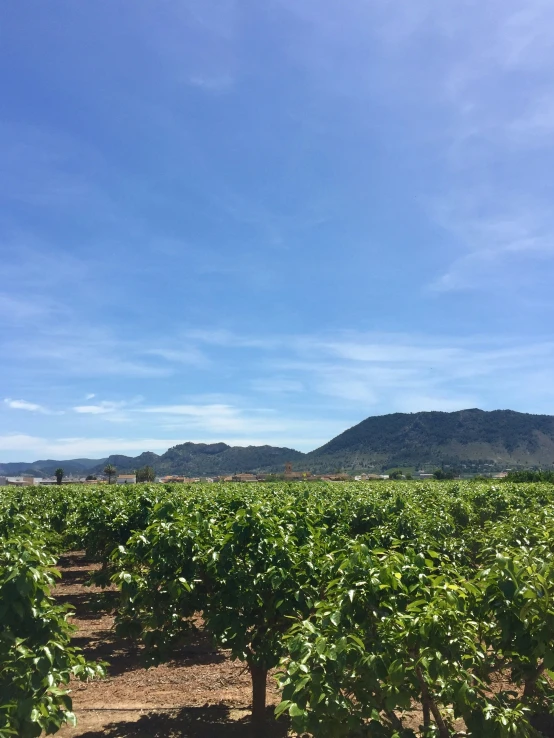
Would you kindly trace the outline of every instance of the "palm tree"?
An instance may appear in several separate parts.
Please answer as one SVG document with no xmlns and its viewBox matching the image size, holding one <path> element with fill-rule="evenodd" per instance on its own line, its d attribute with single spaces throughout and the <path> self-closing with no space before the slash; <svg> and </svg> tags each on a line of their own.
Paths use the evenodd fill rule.
<svg viewBox="0 0 554 738">
<path fill-rule="evenodd" d="M 57 482 L 58 485 L 61 485 L 64 475 L 64 470 L 61 468 L 57 468 L 55 471 L 55 475 Z"/>
<path fill-rule="evenodd" d="M 104 469 L 104 474 L 108 475 L 108 480 L 111 485 L 111 480 L 113 476 L 117 473 L 117 470 L 115 466 L 111 464 L 108 464 Z"/>
</svg>

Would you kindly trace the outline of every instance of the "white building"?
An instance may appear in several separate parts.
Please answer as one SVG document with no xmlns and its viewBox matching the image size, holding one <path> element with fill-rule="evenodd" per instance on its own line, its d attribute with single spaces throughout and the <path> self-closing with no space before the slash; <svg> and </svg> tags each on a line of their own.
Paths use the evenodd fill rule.
<svg viewBox="0 0 554 738">
<path fill-rule="evenodd" d="M 132 474 L 133 475 L 129 475 L 121 474 L 123 475 L 118 475 L 117 482 L 119 484 L 136 484 L 136 475 Z"/>
<path fill-rule="evenodd" d="M 1 484 L 12 486 L 31 486 L 40 485 L 43 479 L 31 476 L 18 476 L 16 477 L 5 477 L 5 482 Z"/>
</svg>

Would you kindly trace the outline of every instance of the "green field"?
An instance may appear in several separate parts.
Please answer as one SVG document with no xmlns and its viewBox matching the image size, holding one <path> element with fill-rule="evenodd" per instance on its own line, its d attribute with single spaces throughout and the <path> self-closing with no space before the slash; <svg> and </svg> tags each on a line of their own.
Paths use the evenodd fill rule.
<svg viewBox="0 0 554 738">
<path fill-rule="evenodd" d="M 554 630 L 554 485 L 477 482 L 390 482 L 366 483 L 294 483 L 202 485 L 63 486 L 47 488 L 0 489 L 0 651 L 0 735 L 34 736 L 72 719 L 71 703 L 63 688 L 71 676 L 101 676 L 102 667 L 88 664 L 72 646 L 64 611 L 49 597 L 56 557 L 65 550 L 85 549 L 89 558 L 103 563 L 97 580 L 118 585 L 117 621 L 120 632 L 142 641 L 150 664 L 166 661 L 202 615 L 204 626 L 216 643 L 244 662 L 253 677 L 253 734 L 264 735 L 266 673 L 278 666 L 283 700 L 276 713 L 288 716 L 293 730 L 320 737 L 367 736 L 394 738 L 422 735 L 455 736 L 462 719 L 466 736 L 534 736 L 536 719 L 553 710 Z M 422 717 L 419 731 L 406 717 L 415 712 Z"/>
</svg>

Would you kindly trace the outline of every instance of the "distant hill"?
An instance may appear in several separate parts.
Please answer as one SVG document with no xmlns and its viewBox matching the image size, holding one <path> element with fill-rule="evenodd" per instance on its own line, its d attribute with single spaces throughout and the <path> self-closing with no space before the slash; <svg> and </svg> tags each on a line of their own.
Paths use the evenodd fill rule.
<svg viewBox="0 0 554 738">
<path fill-rule="evenodd" d="M 207 444 L 186 442 L 172 447 L 161 456 L 148 452 L 144 453 L 137 457 L 111 456 L 93 469 L 93 473 L 102 471 L 106 463 L 111 463 L 120 471 L 130 471 L 144 465 L 152 465 L 158 475 L 181 474 L 188 476 L 205 476 L 227 474 L 238 472 L 283 471 L 285 462 L 303 458 L 304 454 L 291 449 L 267 446 L 232 447 L 224 443 Z"/>
<path fill-rule="evenodd" d="M 535 467 L 552 467 L 554 463 L 554 416 L 525 414 L 508 410 L 486 411 L 471 409 L 449 413 L 441 412 L 399 413 L 370 417 L 339 435 L 318 449 L 306 454 L 292 449 L 268 446 L 232 447 L 224 443 L 205 444 L 188 442 L 176 445 L 160 455 L 147 451 L 136 457 L 114 455 L 101 459 L 48 460 L 0 464 L 0 474 L 33 473 L 38 476 L 51 476 L 60 465 L 67 474 L 82 475 L 101 472 L 108 462 L 123 473 L 147 465 L 153 466 L 158 475 L 181 474 L 188 476 L 206 476 L 247 472 L 283 472 L 285 462 L 291 461 L 296 470 L 318 472 L 366 470 L 381 471 L 395 467 L 420 467 L 431 468 L 441 465 L 451 465 L 470 472 L 504 469 L 508 466 L 528 468 Z"/>
<path fill-rule="evenodd" d="M 485 412 L 476 408 L 454 412 L 422 412 L 410 414 L 399 413 L 370 417 L 305 456 L 305 465 L 314 471 L 340 468 L 348 469 L 434 466 L 448 464 L 473 470 L 483 470 L 490 466 L 496 468 L 511 466 L 551 466 L 554 462 L 554 416 L 534 415 L 505 410 Z"/>
<path fill-rule="evenodd" d="M 144 452 L 136 457 L 132 457 L 124 455 L 111 455 L 107 458 L 94 463 L 87 472 L 87 474 L 94 474 L 103 473 L 104 468 L 109 464 L 114 465 L 119 472 L 131 472 L 141 467 L 147 466 L 152 466 L 157 469 L 158 463 L 160 456 L 152 452 Z"/>
<path fill-rule="evenodd" d="M 80 475 L 89 473 L 89 470 L 92 466 L 101 465 L 107 460 L 103 459 L 93 459 L 81 458 L 83 459 L 63 460 L 38 460 L 34 462 L 18 462 L 0 463 L 0 475 L 11 475 L 24 474 L 28 473 L 40 477 L 46 477 L 54 475 L 55 470 L 61 466 L 66 474 Z"/>
<path fill-rule="evenodd" d="M 173 447 L 161 455 L 150 452 L 145 452 L 136 457 L 121 455 L 114 455 L 101 459 L 52 460 L 31 462 L 14 462 L 0 464 L 0 475 L 11 475 L 27 473 L 37 476 L 52 476 L 57 467 L 62 467 L 66 474 L 79 476 L 102 473 L 107 464 L 113 464 L 119 472 L 130 472 L 147 465 L 153 466 L 157 475 L 178 474 L 189 476 L 204 476 L 230 474 L 245 472 L 282 472 L 287 461 L 295 462 L 304 457 L 302 453 L 292 449 L 266 446 L 233 447 L 223 443 L 208 444 L 187 442 Z"/>
</svg>

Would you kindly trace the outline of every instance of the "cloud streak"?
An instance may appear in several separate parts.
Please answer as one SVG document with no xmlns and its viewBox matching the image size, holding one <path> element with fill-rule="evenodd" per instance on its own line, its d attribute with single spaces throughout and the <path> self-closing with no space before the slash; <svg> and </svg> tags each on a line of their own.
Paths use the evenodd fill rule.
<svg viewBox="0 0 554 738">
<path fill-rule="evenodd" d="M 11 409 L 45 414 L 49 414 L 50 412 L 48 409 L 41 405 L 23 400 L 13 400 L 9 398 L 5 398 L 4 403 Z"/>
<path fill-rule="evenodd" d="M 77 449 L 90 457 L 94 450 L 85 450 L 85 438 L 90 436 L 93 449 L 102 447 L 99 438 L 107 438 L 101 452 L 143 451 L 149 448 L 144 439 L 157 438 L 155 449 L 190 440 L 209 442 L 222 441 L 235 445 L 270 444 L 310 450 L 368 416 L 389 412 L 448 411 L 476 406 L 485 409 L 507 408 L 526 411 L 554 413 L 554 342 L 546 340 L 525 341 L 481 336 L 459 339 L 435 336 L 346 331 L 322 335 L 281 335 L 264 344 L 263 336 L 224 334 L 227 360 L 223 366 L 212 360 L 212 389 L 220 391 L 210 399 L 209 394 L 174 395 L 173 401 L 157 402 L 141 396 L 81 403 L 70 406 L 82 434 L 78 439 L 60 434 L 55 442 L 42 435 L 46 450 L 38 451 L 38 434 L 24 431 L 9 437 L 7 451 L 16 450 L 17 439 L 24 439 L 20 449 L 36 448 L 39 456 L 51 449 Z M 50 411 L 35 402 L 5 398 L 5 408 L 36 416 Z M 240 365 L 233 357 L 255 345 L 250 361 L 248 380 L 243 381 Z M 131 439 L 105 433 L 106 423 L 126 423 Z M 197 339 L 207 352 L 221 352 L 220 338 L 207 344 L 205 334 L 199 332 Z M 221 394 L 221 386 L 232 387 L 235 393 Z M 62 422 L 69 428 L 67 412 Z"/>
</svg>

